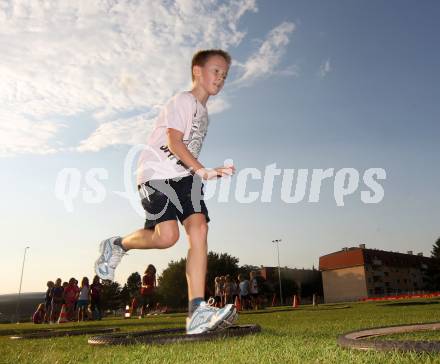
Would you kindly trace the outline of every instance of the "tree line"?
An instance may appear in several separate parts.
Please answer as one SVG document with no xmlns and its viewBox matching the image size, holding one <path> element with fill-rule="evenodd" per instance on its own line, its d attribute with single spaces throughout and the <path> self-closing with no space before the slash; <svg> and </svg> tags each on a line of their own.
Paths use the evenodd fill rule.
<svg viewBox="0 0 440 364">
<path fill-rule="evenodd" d="M 187 287 L 185 271 L 186 265 L 186 257 L 176 261 L 171 261 L 166 268 L 158 278 L 158 286 L 156 292 L 156 301 L 171 308 L 183 308 L 187 306 Z M 214 296 L 214 280 L 216 276 L 229 275 L 236 278 L 240 273 L 249 276 L 250 271 L 259 271 L 259 267 L 250 265 L 245 265 L 239 266 L 239 259 L 226 253 L 222 253 L 208 252 L 208 267 L 206 281 L 206 296 Z M 141 277 L 139 273 L 133 272 L 128 278 L 126 283 L 122 286 L 116 282 L 103 282 L 103 288 L 102 301 L 104 310 L 113 310 L 123 307 L 130 302 L 132 298 L 139 294 L 139 288 L 141 285 Z M 434 244 L 431 252 L 432 264 L 430 264 L 426 272 L 426 283 L 424 289 L 431 291 L 440 291 L 440 236 Z M 280 291 L 278 282 L 266 282 L 263 277 L 259 276 L 259 286 L 262 294 L 268 296 Z M 291 279 L 282 278 L 282 282 L 283 296 L 288 297 L 298 293 L 298 286 L 296 282 Z M 316 287 L 310 287 L 302 285 L 300 293 L 304 296 L 310 296 L 315 293 Z"/>
<path fill-rule="evenodd" d="M 171 261 L 166 268 L 158 278 L 158 286 L 156 290 L 155 297 L 155 301 L 172 308 L 183 308 L 187 306 L 187 286 L 185 270 L 186 268 L 186 257 L 176 261 Z M 214 280 L 216 276 L 224 276 L 228 274 L 232 277 L 237 277 L 240 273 L 248 277 L 251 271 L 260 271 L 259 267 L 251 265 L 239 265 L 239 259 L 226 253 L 222 253 L 208 252 L 208 267 L 206 279 L 206 293 L 207 297 L 214 296 Z M 116 282 L 103 282 L 103 291 L 102 298 L 104 310 L 112 310 L 124 307 L 135 297 L 139 294 L 139 288 L 141 285 L 141 276 L 138 272 L 134 272 L 128 278 L 126 283 L 122 286 Z M 258 276 L 259 288 L 262 294 L 268 296 L 279 291 L 278 281 L 274 284 L 265 281 L 264 277 Z M 283 294 L 287 296 L 292 296 L 298 292 L 298 287 L 295 281 L 288 279 L 282 279 Z M 308 287 L 302 287 L 302 292 L 306 289 Z"/>
<path fill-rule="evenodd" d="M 428 268 L 426 276 L 427 276 L 427 289 L 434 291 L 440 291 L 440 236 L 434 244 L 431 253 L 431 258 L 433 258 L 433 264 L 430 266 Z"/>
</svg>

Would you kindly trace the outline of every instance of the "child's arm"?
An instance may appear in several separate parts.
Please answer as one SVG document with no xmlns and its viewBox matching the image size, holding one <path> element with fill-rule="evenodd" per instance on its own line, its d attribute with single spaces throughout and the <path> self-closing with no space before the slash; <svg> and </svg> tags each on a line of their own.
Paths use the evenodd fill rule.
<svg viewBox="0 0 440 364">
<path fill-rule="evenodd" d="M 202 179 L 207 180 L 228 175 L 232 175 L 235 171 L 235 166 L 220 167 L 209 170 L 204 167 L 191 153 L 183 142 L 183 138 L 184 134 L 177 130 L 172 128 L 168 128 L 167 131 L 168 142 L 168 146 L 171 152 L 189 169 L 193 172 L 199 175 Z"/>
</svg>

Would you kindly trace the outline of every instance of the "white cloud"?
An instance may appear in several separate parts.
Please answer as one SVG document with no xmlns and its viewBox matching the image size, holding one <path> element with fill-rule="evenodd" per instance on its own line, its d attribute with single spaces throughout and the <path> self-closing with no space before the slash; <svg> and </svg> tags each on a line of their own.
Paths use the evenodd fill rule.
<svg viewBox="0 0 440 364">
<path fill-rule="evenodd" d="M 138 1 L 122 0 L 117 2 L 84 0 L 75 2 L 49 0 L 45 1 L 32 0 L 24 1 L 0 1 L 0 49 L 4 50 L 0 59 L 0 100 L 5 106 L 0 117 L 1 147 L 1 155 L 21 153 L 48 153 L 76 147 L 81 151 L 99 150 L 114 144 L 131 144 L 139 141 L 144 142 L 158 107 L 176 92 L 190 87 L 190 60 L 195 49 L 217 47 L 230 50 L 245 40 L 246 33 L 239 29 L 238 23 L 244 14 L 257 11 L 256 0 L 230 0 L 221 2 L 188 0 Z M 247 82 L 275 71 L 294 27 L 293 23 L 284 23 L 271 31 L 257 52 L 244 62 L 240 82 Z M 59 132 L 62 127 L 75 128 L 74 118 L 78 115 L 97 124 L 95 132 L 75 146 L 60 146 Z M 210 105 L 211 112 L 219 112 L 228 107 L 227 95 L 223 94 Z"/>
<path fill-rule="evenodd" d="M 300 69 L 298 65 L 293 64 L 286 67 L 286 68 L 276 72 L 277 74 L 287 76 L 291 76 L 298 77 L 300 74 Z"/>
<path fill-rule="evenodd" d="M 289 37 L 295 29 L 294 23 L 288 22 L 284 22 L 271 30 L 257 51 L 249 57 L 247 61 L 243 64 L 238 64 L 242 69 L 242 75 L 233 83 L 238 84 L 248 84 L 255 80 L 274 73 L 278 66 L 285 51 L 285 48 L 290 41 Z M 291 74 L 295 66 L 290 66 L 287 70 Z"/>
<path fill-rule="evenodd" d="M 325 78 L 329 72 L 330 73 L 332 70 L 332 68 L 330 63 L 330 59 L 328 59 L 320 65 L 319 73 L 318 73 L 321 78 Z"/>
<path fill-rule="evenodd" d="M 146 142 L 147 136 L 150 131 L 153 124 L 153 119 L 146 119 L 142 116 L 137 116 L 130 118 L 117 120 L 101 124 L 88 138 L 80 143 L 78 150 L 82 152 L 89 151 L 97 151 L 102 149 L 111 145 L 126 144 L 140 144 Z"/>
<path fill-rule="evenodd" d="M 19 115 L 14 115 L 0 110 L 0 157 L 7 157 L 12 156 L 18 153 L 23 153 L 48 154 L 56 152 L 55 148 L 49 145 L 49 141 L 55 136 L 58 130 L 64 126 L 63 124 L 51 121 L 42 121 L 38 122 L 29 120 Z"/>
<path fill-rule="evenodd" d="M 209 100 L 208 102 L 209 114 L 211 115 L 217 113 L 219 113 L 224 110 L 229 109 L 230 105 L 228 101 L 225 97 L 221 96 L 218 96 L 214 98 Z"/>
</svg>

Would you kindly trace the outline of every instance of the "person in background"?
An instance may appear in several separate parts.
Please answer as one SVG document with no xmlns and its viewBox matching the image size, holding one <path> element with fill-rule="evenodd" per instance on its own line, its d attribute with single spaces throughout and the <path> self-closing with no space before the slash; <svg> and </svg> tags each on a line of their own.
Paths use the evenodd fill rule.
<svg viewBox="0 0 440 364">
<path fill-rule="evenodd" d="M 90 300 L 90 290 L 89 281 L 87 277 L 83 277 L 81 284 L 81 286 L 77 303 L 78 311 L 78 322 L 83 321 L 86 319 L 88 320 L 89 319 L 88 312 L 88 307 Z"/>
<path fill-rule="evenodd" d="M 220 279 L 220 284 L 221 302 L 221 307 L 224 307 L 226 305 L 225 300 L 225 284 L 226 280 L 225 276 L 221 276 Z"/>
<path fill-rule="evenodd" d="M 44 322 L 45 314 L 45 304 L 41 303 L 37 306 L 37 308 L 32 317 L 32 320 L 34 324 L 41 324 Z"/>
<path fill-rule="evenodd" d="M 55 285 L 53 281 L 48 281 L 47 284 L 47 290 L 45 296 L 45 312 L 44 321 L 45 323 L 49 323 L 51 321 L 50 317 L 52 308 L 52 292 L 53 288 Z"/>
<path fill-rule="evenodd" d="M 64 298 L 66 306 L 67 312 L 67 316 L 70 321 L 74 320 L 75 314 L 75 304 L 78 298 L 79 294 L 79 289 L 77 285 L 75 284 L 76 280 L 75 278 L 71 278 L 69 281 L 68 285 L 65 287 L 64 292 Z"/>
<path fill-rule="evenodd" d="M 92 314 L 94 319 L 99 320 L 101 320 L 102 316 L 101 301 L 102 290 L 103 286 L 100 282 L 100 280 L 99 276 L 95 275 L 93 279 L 92 285 L 90 286 L 91 296 L 91 308 Z"/>
<path fill-rule="evenodd" d="M 250 292 L 252 304 L 253 309 L 258 310 L 259 306 L 259 289 L 257 277 L 257 273 L 253 270 L 250 274 Z"/>
<path fill-rule="evenodd" d="M 238 277 L 234 277 L 236 278 L 231 278 L 232 282 L 232 301 L 234 304 L 235 305 L 236 300 L 239 296 L 239 284 Z"/>
<path fill-rule="evenodd" d="M 74 281 L 74 285 L 78 290 L 78 294 L 76 299 L 74 303 L 74 317 L 76 317 L 76 315 L 78 307 L 79 294 L 80 288 L 78 286 L 78 282 L 79 284 L 78 280 L 75 279 Z"/>
<path fill-rule="evenodd" d="M 137 297 L 135 295 L 132 299 L 130 308 L 131 316 L 133 317 L 137 315 L 138 301 Z"/>
<path fill-rule="evenodd" d="M 249 309 L 249 299 L 250 285 L 249 280 L 247 280 L 243 274 L 239 274 L 238 279 L 239 279 L 240 301 L 242 306 L 242 310 Z"/>
<path fill-rule="evenodd" d="M 55 284 L 52 290 L 52 302 L 51 307 L 50 322 L 53 323 L 57 321 L 60 314 L 61 309 L 62 305 L 64 302 L 64 289 L 61 285 L 62 280 L 60 279 L 62 278 L 57 278 L 55 282 Z"/>
<path fill-rule="evenodd" d="M 215 287 L 214 291 L 215 307 L 221 308 L 221 286 L 220 277 L 218 276 L 216 277 L 215 278 L 215 282 L 214 280 Z"/>
<path fill-rule="evenodd" d="M 154 265 L 150 264 L 145 271 L 142 280 L 142 285 L 140 291 L 141 311 L 139 319 L 143 317 L 148 307 L 153 310 L 154 295 L 156 286 L 156 269 Z"/>
<path fill-rule="evenodd" d="M 225 277 L 224 291 L 225 297 L 225 304 L 232 304 L 233 302 L 232 298 L 233 292 L 233 283 L 229 274 Z"/>
</svg>

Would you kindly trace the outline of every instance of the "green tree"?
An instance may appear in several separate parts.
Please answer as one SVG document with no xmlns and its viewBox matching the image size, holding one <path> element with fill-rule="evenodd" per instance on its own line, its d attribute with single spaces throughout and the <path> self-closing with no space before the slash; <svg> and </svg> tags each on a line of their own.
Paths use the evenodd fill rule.
<svg viewBox="0 0 440 364">
<path fill-rule="evenodd" d="M 124 285 L 120 291 L 119 296 L 120 307 L 125 307 L 125 305 L 130 304 L 131 299 L 129 290 L 128 289 L 127 284 L 124 284 Z"/>
<path fill-rule="evenodd" d="M 105 281 L 101 284 L 103 284 L 102 294 L 101 298 L 102 304 L 102 308 L 105 310 L 115 310 L 122 307 L 121 296 L 121 288 L 120 284 L 116 282 L 111 282 Z"/>
<path fill-rule="evenodd" d="M 158 280 L 158 288 L 157 293 L 161 300 L 161 304 L 164 304 L 174 308 L 182 308 L 187 306 L 188 295 L 186 277 L 186 259 L 184 258 L 176 262 L 174 261 L 170 262 L 167 268 L 162 273 Z M 214 291 L 214 280 L 216 276 L 229 274 L 234 278 L 238 272 L 238 265 L 239 259 L 226 253 L 219 254 L 214 252 L 208 252 L 208 267 L 206 279 L 206 296 L 213 295 Z"/>
<path fill-rule="evenodd" d="M 129 296 L 132 298 L 136 296 L 138 296 L 140 287 L 141 287 L 141 277 L 139 273 L 138 272 L 134 272 L 128 277 L 126 285 L 129 293 Z"/>
<path fill-rule="evenodd" d="M 188 298 L 186 276 L 185 272 L 186 266 L 186 259 L 183 258 L 176 262 L 171 261 L 158 279 L 158 288 L 157 290 L 163 302 L 161 303 L 174 308 L 181 308 L 186 306 Z"/>
<path fill-rule="evenodd" d="M 282 276 L 281 280 L 283 297 L 284 299 L 285 300 L 292 297 L 294 294 L 298 294 L 299 292 L 299 288 L 297 283 L 295 280 L 288 278 L 283 278 Z M 274 287 L 274 292 L 278 294 L 279 292 L 279 281 L 277 281 Z"/>
<path fill-rule="evenodd" d="M 260 269 L 259 267 L 252 265 L 243 265 L 238 268 L 238 274 L 243 274 L 248 280 L 250 277 L 250 273 L 253 271 L 259 271 Z"/>
<path fill-rule="evenodd" d="M 438 291 L 440 288 L 440 238 L 438 238 L 434 244 L 431 253 L 431 258 L 433 258 L 433 262 L 428 266 L 425 277 L 425 285 L 424 289 L 427 289 L 433 291 Z"/>
<path fill-rule="evenodd" d="M 431 257 L 434 258 L 439 259 L 440 261 L 440 236 L 435 243 L 434 242 L 433 248 L 431 252 Z"/>
</svg>

